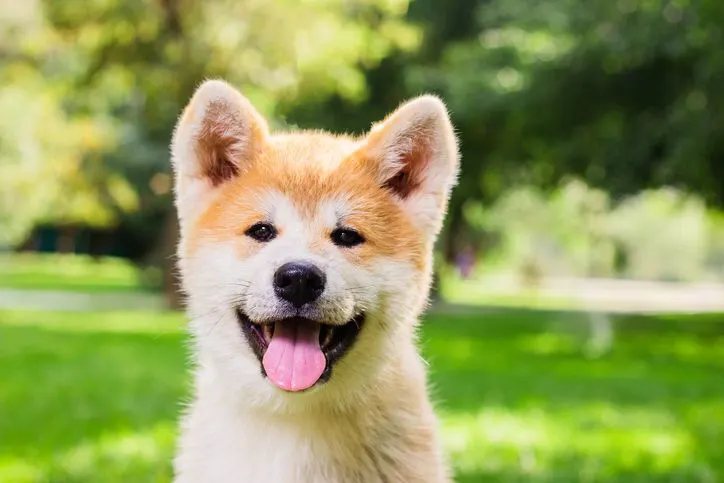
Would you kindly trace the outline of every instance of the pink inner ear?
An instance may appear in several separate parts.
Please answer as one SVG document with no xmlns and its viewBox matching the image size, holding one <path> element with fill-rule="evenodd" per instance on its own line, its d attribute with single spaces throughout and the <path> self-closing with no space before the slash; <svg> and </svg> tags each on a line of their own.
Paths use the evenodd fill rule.
<svg viewBox="0 0 724 483">
<path fill-rule="evenodd" d="M 226 181 L 239 175 L 239 166 L 229 159 L 228 151 L 223 147 L 214 147 L 206 155 L 211 159 L 206 163 L 206 167 L 204 174 L 211 182 L 213 186 L 217 186 Z"/>
<path fill-rule="evenodd" d="M 384 185 L 385 188 L 389 189 L 404 199 L 408 196 L 411 190 L 410 185 L 409 172 L 404 169 L 387 181 Z"/>
<path fill-rule="evenodd" d="M 196 151 L 203 176 L 207 177 L 215 187 L 236 176 L 240 173 L 240 162 L 250 155 L 250 136 L 241 112 L 230 112 L 230 106 L 220 102 L 208 104 L 197 139 Z"/>
<path fill-rule="evenodd" d="M 403 199 L 404 199 L 417 190 L 425 179 L 425 173 L 431 159 L 432 139 L 434 133 L 430 130 L 422 128 L 418 128 L 413 131 L 412 135 L 406 135 L 407 139 L 401 140 L 399 144 L 408 148 L 407 150 L 399 154 L 399 158 L 398 162 L 402 168 L 391 178 L 385 182 L 384 187 L 389 189 Z"/>
</svg>

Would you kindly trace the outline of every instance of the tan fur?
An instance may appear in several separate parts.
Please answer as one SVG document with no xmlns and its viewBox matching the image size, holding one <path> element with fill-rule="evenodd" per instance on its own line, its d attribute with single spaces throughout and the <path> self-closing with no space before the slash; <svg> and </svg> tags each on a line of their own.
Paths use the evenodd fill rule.
<svg viewBox="0 0 724 483">
<path fill-rule="evenodd" d="M 200 87 L 179 121 L 171 147 L 176 177 L 176 201 L 182 228 L 179 256 L 184 288 L 188 295 L 196 366 L 194 399 L 184 420 L 175 467 L 176 483 L 279 482 L 448 482 L 450 477 L 437 432 L 437 421 L 427 393 L 426 370 L 415 343 L 415 327 L 427 298 L 432 268 L 432 248 L 440 227 L 459 164 L 455 137 L 442 102 L 428 95 L 405 104 L 361 139 L 320 132 L 269 133 L 267 124 L 242 95 L 222 81 L 208 81 Z M 285 393 L 265 381 L 236 324 L 230 302 L 246 304 L 262 318 L 270 299 L 264 297 L 270 266 L 281 263 L 292 252 L 317 260 L 336 281 L 337 291 L 331 289 L 327 323 L 344 323 L 353 307 L 367 311 L 367 319 L 353 348 L 338 362 L 328 383 L 303 393 Z M 273 220 L 278 231 L 278 248 L 269 248 L 243 234 L 254 223 Z M 330 234 L 340 222 L 359 231 L 367 241 L 355 248 L 340 248 L 329 242 Z"/>
</svg>

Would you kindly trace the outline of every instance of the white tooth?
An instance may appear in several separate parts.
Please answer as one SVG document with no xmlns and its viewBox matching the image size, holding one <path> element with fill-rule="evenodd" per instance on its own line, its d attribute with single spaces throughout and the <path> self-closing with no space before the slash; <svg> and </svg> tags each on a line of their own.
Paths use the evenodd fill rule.
<svg viewBox="0 0 724 483">
<path fill-rule="evenodd" d="M 331 327 L 327 327 L 326 330 L 325 336 L 322 344 L 322 348 L 328 346 L 332 339 L 332 337 L 334 329 Z"/>
<path fill-rule="evenodd" d="M 263 325 L 262 326 L 262 331 L 265 339 L 268 343 L 272 338 L 273 332 L 273 328 L 271 324 L 265 324 Z"/>
</svg>

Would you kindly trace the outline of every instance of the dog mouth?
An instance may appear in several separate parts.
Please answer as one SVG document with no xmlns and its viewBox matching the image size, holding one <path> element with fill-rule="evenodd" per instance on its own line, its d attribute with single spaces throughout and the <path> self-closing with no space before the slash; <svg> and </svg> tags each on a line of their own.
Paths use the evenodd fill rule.
<svg viewBox="0 0 724 483">
<path fill-rule="evenodd" d="M 243 311 L 237 309 L 236 314 L 243 333 L 261 365 L 262 374 L 280 389 L 292 392 L 300 392 L 327 381 L 331 376 L 333 366 L 346 354 L 355 342 L 365 320 L 365 316 L 362 312 L 342 325 L 327 324 L 303 317 L 293 317 L 260 323 L 252 321 Z"/>
</svg>

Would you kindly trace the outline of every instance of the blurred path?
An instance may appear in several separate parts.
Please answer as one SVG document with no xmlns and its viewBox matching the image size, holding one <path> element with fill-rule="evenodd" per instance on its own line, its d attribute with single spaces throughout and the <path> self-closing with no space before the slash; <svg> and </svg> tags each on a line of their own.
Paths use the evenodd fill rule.
<svg viewBox="0 0 724 483">
<path fill-rule="evenodd" d="M 0 309 L 21 309 L 59 311 L 137 310 L 165 310 L 164 300 L 161 294 L 138 292 L 117 292 L 87 293 L 71 291 L 57 291 L 35 290 L 7 289 L 0 288 Z"/>
<path fill-rule="evenodd" d="M 476 305 L 473 296 L 466 298 L 465 302 L 473 307 L 478 305 L 483 306 L 483 301 L 509 298 L 518 298 L 522 300 L 521 307 L 529 298 L 531 307 L 539 307 L 536 302 L 561 301 L 555 305 L 566 311 L 571 310 L 607 313 L 655 313 L 724 312 L 724 284 L 703 283 L 693 284 L 607 279 L 551 278 L 542 280 L 535 290 L 521 290 L 518 278 L 511 276 L 500 276 L 467 281 L 460 285 L 481 296 L 481 303 Z M 459 308 L 448 307 L 452 310 L 463 310 Z M 509 303 L 500 306 L 511 307 Z"/>
<path fill-rule="evenodd" d="M 560 308 L 564 311 L 581 311 L 593 313 L 651 313 L 724 312 L 724 284 L 687 284 L 618 280 L 568 279 L 546 279 L 539 287 L 534 296 L 538 300 L 554 299 L 570 301 Z M 166 307 L 162 294 L 139 292 L 111 292 L 89 293 L 70 291 L 59 291 L 8 289 L 0 288 L 0 309 L 71 310 L 162 310 Z M 512 305 L 464 304 L 452 304 L 441 301 L 430 308 L 430 312 L 445 313 L 481 313 L 515 309 Z M 475 290 L 488 295 L 514 295 L 519 292 L 511 284 L 509 279 L 492 280 L 487 279 L 483 281 L 470 281 L 465 283 L 477 286 Z M 526 310 L 522 304 L 519 309 Z"/>
<path fill-rule="evenodd" d="M 724 284 L 689 284 L 630 280 L 557 278 L 544 281 L 539 292 L 542 297 L 561 298 L 571 298 L 581 303 L 580 309 L 608 312 L 631 312 L 642 313 L 665 312 L 724 312 Z"/>
</svg>

